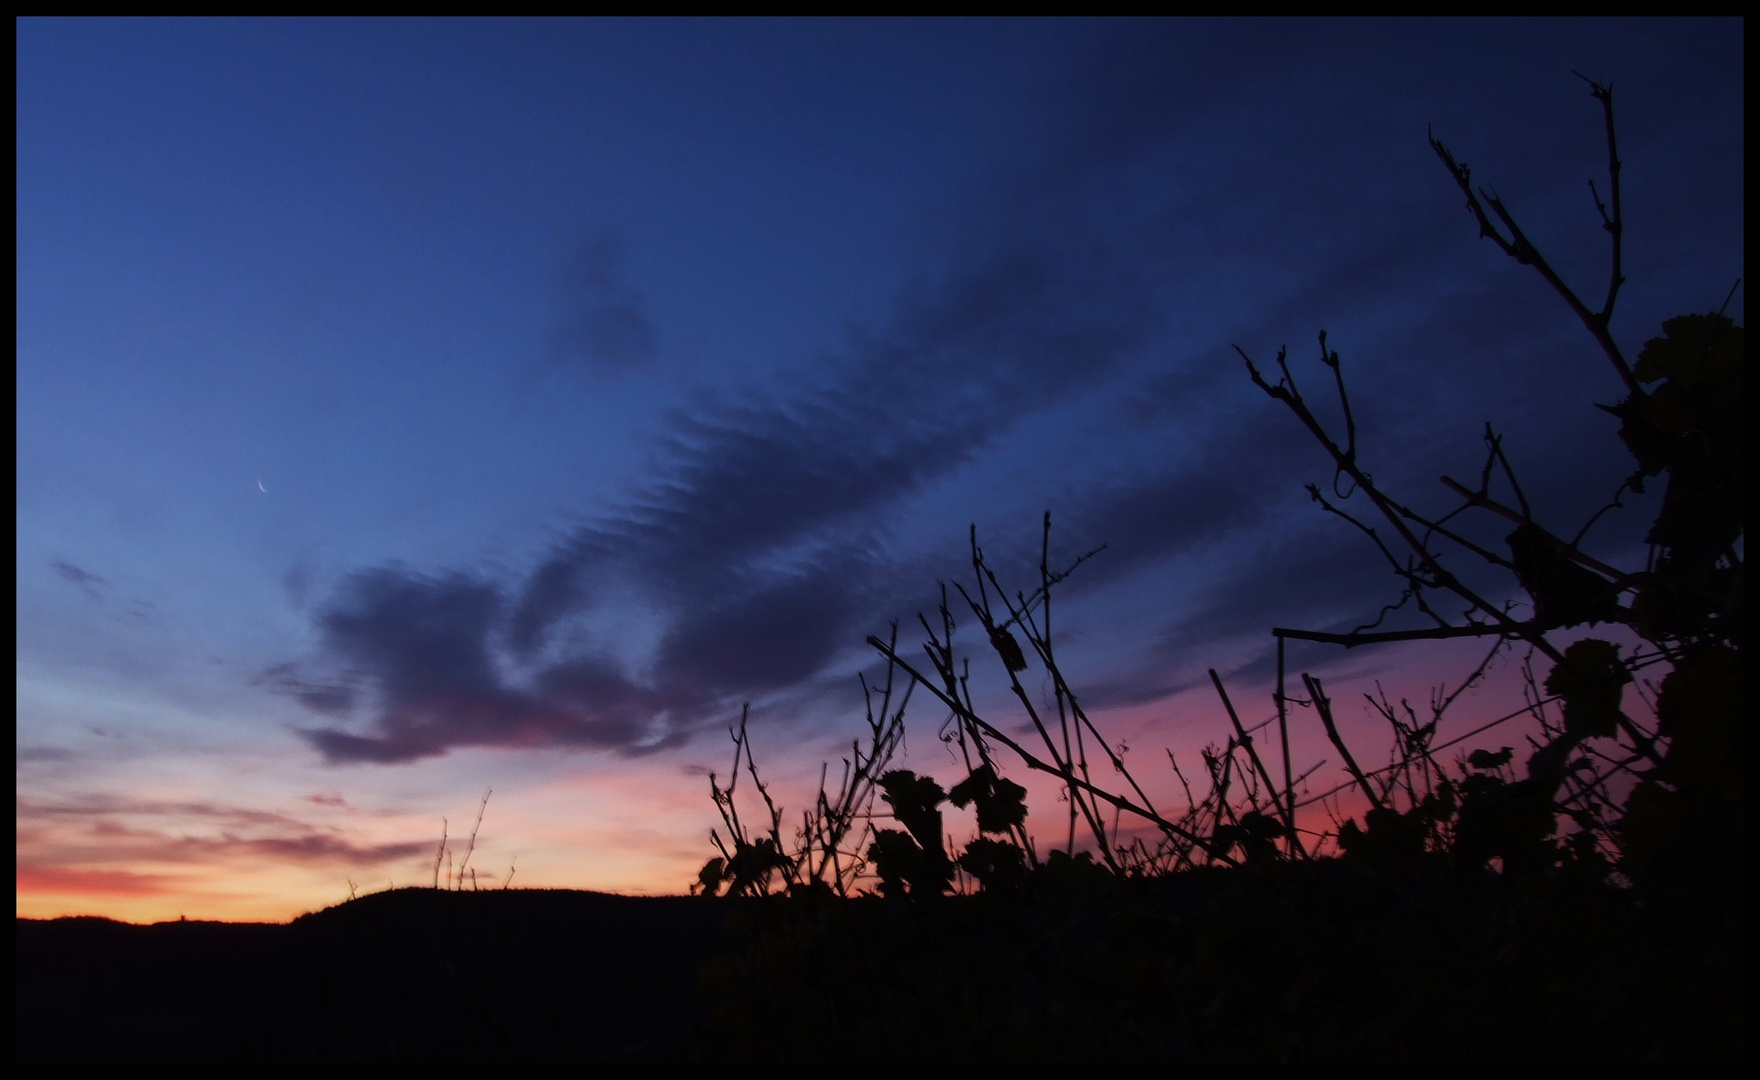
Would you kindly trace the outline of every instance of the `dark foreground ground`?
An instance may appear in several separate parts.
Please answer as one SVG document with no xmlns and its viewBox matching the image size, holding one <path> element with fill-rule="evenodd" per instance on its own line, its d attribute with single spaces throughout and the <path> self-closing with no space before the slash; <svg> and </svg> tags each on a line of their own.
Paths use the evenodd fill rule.
<svg viewBox="0 0 1760 1080">
<path fill-rule="evenodd" d="M 515 890 L 473 893 L 404 889 L 365 897 L 282 925 L 177 922 L 138 927 L 99 919 L 17 920 L 17 1061 L 565 1061 L 676 1060 L 696 1057 L 697 971 L 709 957 L 727 949 L 727 902 L 689 898 L 634 898 L 575 891 Z"/>
<path fill-rule="evenodd" d="M 1189 873 L 1152 883 L 1047 876 L 1016 896 L 945 898 L 929 902 L 628 898 L 570 891 L 451 893 L 412 889 L 373 895 L 282 925 L 183 923 L 134 926 L 93 919 L 17 922 L 18 1061 L 399 1061 L 906 1060 L 1739 1060 L 1744 1056 L 1742 903 L 1637 904 L 1602 891 L 1510 886 L 1490 876 L 1379 881 L 1332 863 L 1258 872 Z"/>
</svg>

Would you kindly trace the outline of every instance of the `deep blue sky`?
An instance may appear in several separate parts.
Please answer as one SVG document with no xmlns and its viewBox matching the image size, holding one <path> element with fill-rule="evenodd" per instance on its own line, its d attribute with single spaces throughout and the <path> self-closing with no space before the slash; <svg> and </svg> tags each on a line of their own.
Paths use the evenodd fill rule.
<svg viewBox="0 0 1760 1080">
<path fill-rule="evenodd" d="M 1316 390 L 1315 331 L 1343 353 L 1372 471 L 1418 503 L 1441 506 L 1440 472 L 1474 473 L 1483 422 L 1496 423 L 1534 498 L 1571 530 L 1627 471 L 1604 413 L 1621 388 L 1587 336 L 1539 280 L 1482 242 L 1424 137 L 1428 126 L 1501 193 L 1564 275 L 1598 300 L 1607 260 L 1586 182 L 1606 177 L 1600 113 L 1573 69 L 1615 85 L 1624 169 L 1627 285 L 1614 329 L 1631 352 L 1669 315 L 1716 308 L 1743 269 L 1742 22 L 161 22 L 23 21 L 17 39 L 19 861 L 60 893 L 257 911 L 218 897 L 254 858 L 299 858 L 313 881 L 412 857 L 407 824 L 457 812 L 489 778 L 549 809 L 575 783 L 701 802 L 602 830 L 620 868 L 576 883 L 659 889 L 698 848 L 708 806 L 693 768 L 721 761 L 721 726 L 748 699 L 777 754 L 811 766 L 846 735 L 863 638 L 931 601 L 936 578 L 958 573 L 972 522 L 1005 567 L 1024 568 L 1048 507 L 1064 554 L 1109 545 L 1071 584 L 1070 655 L 1095 704 L 1142 708 L 1179 692 L 1210 666 L 1261 679 L 1269 626 L 1351 627 L 1398 593 L 1359 538 L 1319 516 L 1300 489 L 1328 473 L 1294 420 L 1250 387 L 1232 344 L 1268 362 L 1285 343 Z M 1641 506 L 1590 544 L 1609 559 L 1628 555 L 1646 522 Z"/>
</svg>

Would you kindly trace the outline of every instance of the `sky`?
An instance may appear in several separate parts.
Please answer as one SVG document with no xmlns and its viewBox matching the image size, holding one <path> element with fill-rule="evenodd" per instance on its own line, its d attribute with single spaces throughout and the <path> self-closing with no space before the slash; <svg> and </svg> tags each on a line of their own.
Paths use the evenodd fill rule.
<svg viewBox="0 0 1760 1080">
<path fill-rule="evenodd" d="M 1431 130 L 1498 192 L 1565 278 L 1598 301 L 1609 256 L 1587 181 L 1606 194 L 1606 137 L 1581 73 L 1614 86 L 1625 213 L 1624 286 L 1612 331 L 1631 354 L 1672 315 L 1718 309 L 1743 271 L 1742 21 L 21 21 L 17 25 L 17 913 L 282 920 L 368 890 L 431 883 L 443 823 L 457 844 L 491 788 L 473 858 L 479 883 L 681 893 L 712 850 L 708 772 L 727 773 L 729 724 L 748 701 L 757 760 L 792 815 L 863 726 L 858 673 L 878 670 L 865 640 L 895 621 L 913 654 L 942 581 L 968 581 L 970 527 L 1005 580 L 1030 589 L 1046 510 L 1055 564 L 1104 544 L 1058 591 L 1062 668 L 1152 793 L 1173 791 L 1163 749 L 1188 761 L 1228 729 L 1204 671 L 1219 669 L 1250 723 L 1270 714 L 1272 626 L 1348 631 L 1398 598 L 1399 586 L 1366 539 L 1307 499 L 1332 471 L 1296 418 L 1251 386 L 1235 345 L 1266 367 L 1280 347 L 1330 423 L 1315 334 L 1342 355 L 1364 460 L 1379 485 L 1432 512 L 1449 505 L 1438 475 L 1475 478 L 1491 421 L 1543 518 L 1572 533 L 1631 469 L 1605 412 L 1622 387 L 1588 335 L 1538 277 L 1483 242 L 1425 136 Z M 1418 703 L 1471 668 L 1470 646 L 1291 650 L 1291 667 L 1323 675 L 1341 704 L 1381 685 Z M 1450 716 L 1466 726 L 1520 705 L 1520 656 L 1505 655 Z M 956 782 L 936 711 L 917 699 L 902 765 Z M 1598 524 L 1585 549 L 1629 564 L 1655 509 L 1640 499 Z M 973 686 L 998 726 L 1016 725 L 990 657 Z M 1310 714 L 1291 733 L 1299 768 L 1330 753 Z M 1029 824 L 1060 832 L 1055 790 L 1038 783 Z M 1367 705 L 1339 706 L 1347 734 L 1379 747 Z"/>
</svg>

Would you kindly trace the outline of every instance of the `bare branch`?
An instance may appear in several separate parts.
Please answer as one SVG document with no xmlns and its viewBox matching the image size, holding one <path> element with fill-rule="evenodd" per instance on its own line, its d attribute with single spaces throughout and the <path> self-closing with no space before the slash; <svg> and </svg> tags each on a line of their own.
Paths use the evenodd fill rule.
<svg viewBox="0 0 1760 1080">
<path fill-rule="evenodd" d="M 1522 264 L 1532 266 L 1577 315 L 1608 357 L 1631 395 L 1641 397 L 1644 393 L 1609 328 L 1613 301 L 1620 281 L 1618 259 L 1618 231 L 1614 232 L 1616 245 L 1612 287 L 1603 313 L 1592 311 L 1559 276 L 1521 229 L 1501 199 L 1487 189 L 1473 187 L 1469 166 L 1457 161 L 1445 145 L 1431 133 L 1429 142 L 1467 199 L 1467 206 L 1479 225 L 1481 236 L 1492 240 L 1504 253 Z M 1603 104 L 1610 135 L 1610 157 L 1612 153 L 1611 91 Z M 1488 205 L 1508 234 L 1507 238 L 1491 221 L 1485 210 Z M 1617 189 L 1613 194 L 1615 207 L 1613 221 L 1619 221 Z M 1613 175 L 1617 177 L 1617 158 Z"/>
<path fill-rule="evenodd" d="M 1495 625 L 1474 623 L 1462 626 L 1447 626 L 1404 631 L 1392 631 L 1370 634 L 1342 634 L 1284 628 L 1273 628 L 1272 632 L 1275 637 L 1340 645 L 1350 648 L 1365 645 L 1400 641 L 1435 640 L 1496 635 L 1509 638 L 1524 637 L 1533 629 L 1531 624 Z"/>
<path fill-rule="evenodd" d="M 1305 673 L 1301 676 L 1326 730 L 1329 739 L 1340 752 L 1350 772 L 1376 809 L 1386 809 L 1382 797 L 1375 792 L 1338 733 L 1331 711 L 1330 700 L 1325 697 L 1319 680 Z"/>
<path fill-rule="evenodd" d="M 985 733 L 988 737 L 1005 746 L 1021 758 L 1028 768 L 1061 778 L 1067 785 L 1074 787 L 1099 800 L 1150 822 L 1169 835 L 1200 846 L 1216 860 L 1229 865 L 1236 865 L 1236 861 L 1223 852 L 1218 852 L 1211 842 L 1167 820 L 1154 812 L 1104 790 L 1076 776 L 1067 766 L 1060 768 L 1044 762 L 1006 734 L 966 709 L 961 702 L 946 696 L 878 638 L 870 636 L 867 643 L 899 666 L 938 697 L 944 705 L 961 714 Z"/>
<path fill-rule="evenodd" d="M 1237 733 L 1237 742 L 1246 749 L 1253 765 L 1271 793 L 1287 828 L 1293 836 L 1295 825 L 1294 820 L 1286 804 L 1287 800 L 1275 797 L 1276 785 L 1255 749 L 1254 741 L 1243 726 L 1216 670 L 1212 668 L 1208 672 Z"/>
<path fill-rule="evenodd" d="M 1608 155 L 1609 191 L 1612 208 L 1611 215 L 1600 199 L 1591 180 L 1590 187 L 1605 230 L 1610 235 L 1611 247 L 1610 279 L 1605 301 L 1597 317 L 1605 326 L 1611 319 L 1618 293 L 1625 280 L 1622 273 L 1623 216 L 1620 183 L 1621 163 L 1618 157 L 1615 130 L 1612 87 L 1590 79 L 1579 72 L 1574 73 L 1590 86 L 1591 96 L 1601 104 L 1604 118 Z"/>
<path fill-rule="evenodd" d="M 1627 581 L 1632 577 L 1575 549 L 1575 544 L 1568 544 L 1533 523 L 1531 517 L 1501 505 L 1482 493 L 1471 491 L 1450 477 L 1444 476 L 1439 479 L 1448 488 L 1474 506 L 1484 508 L 1516 524 L 1532 526 L 1536 536 L 1560 553 L 1583 566 L 1607 577 L 1616 582 Z"/>
</svg>

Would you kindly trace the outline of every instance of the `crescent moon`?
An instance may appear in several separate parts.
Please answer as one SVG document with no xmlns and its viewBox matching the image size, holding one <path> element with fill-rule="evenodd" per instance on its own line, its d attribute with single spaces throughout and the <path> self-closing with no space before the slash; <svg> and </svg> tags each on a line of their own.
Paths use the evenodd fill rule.
<svg viewBox="0 0 1760 1080">
<path fill-rule="evenodd" d="M 259 479 L 256 484 L 263 493 L 267 494 L 267 490 L 264 486 L 260 478 Z"/>
</svg>

